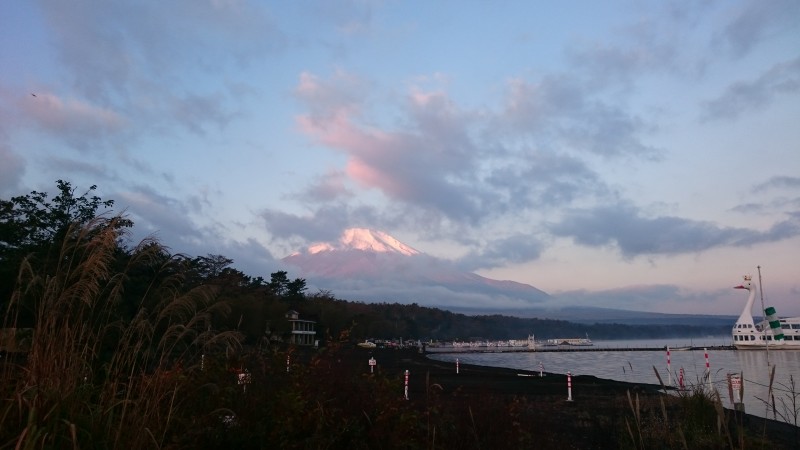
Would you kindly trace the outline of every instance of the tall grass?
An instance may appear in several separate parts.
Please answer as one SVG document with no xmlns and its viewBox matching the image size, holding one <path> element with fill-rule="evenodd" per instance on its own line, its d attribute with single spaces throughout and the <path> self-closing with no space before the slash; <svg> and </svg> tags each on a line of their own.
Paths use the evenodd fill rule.
<svg viewBox="0 0 800 450">
<path fill-rule="evenodd" d="M 685 449 L 706 448 L 725 448 L 734 449 L 757 448 L 783 448 L 785 436 L 778 439 L 770 436 L 766 429 L 767 422 L 765 418 L 763 431 L 755 423 L 748 427 L 744 415 L 736 411 L 726 411 L 718 391 L 708 388 L 708 380 L 704 378 L 671 395 L 662 395 L 657 398 L 658 406 L 653 398 L 641 402 L 638 395 L 633 396 L 628 391 L 628 406 L 632 417 L 625 420 L 628 443 L 634 448 L 640 449 L 653 448 L 681 448 Z M 791 417 L 791 410 L 798 411 L 796 403 L 791 403 L 785 408 L 787 417 Z M 664 393 L 668 390 L 662 380 L 657 369 L 652 367 Z M 796 447 L 797 440 L 795 432 L 794 442 Z M 740 396 L 744 393 L 740 387 Z M 797 398 L 795 394 L 789 399 Z"/>
<path fill-rule="evenodd" d="M 225 314 L 225 305 L 216 301 L 213 289 L 203 286 L 188 291 L 184 288 L 183 271 L 178 259 L 169 257 L 165 249 L 153 240 L 146 240 L 125 255 L 117 245 L 123 237 L 115 225 L 122 217 L 97 219 L 83 227 L 70 229 L 57 252 L 59 258 L 49 264 L 32 256 L 22 262 L 5 317 L 4 328 L 15 328 L 22 312 L 34 317 L 34 329 L 29 351 L 14 361 L 6 359 L 0 367 L 0 418 L 3 424 L 0 434 L 0 447 L 24 448 L 163 448 L 181 427 L 174 418 L 186 416 L 182 410 L 187 404 L 185 394 L 194 388 L 191 375 L 199 370 L 199 355 L 215 348 L 238 347 L 241 337 L 235 332 L 212 332 L 211 321 L 216 314 Z M 137 299 L 125 294 L 132 284 L 132 273 L 139 284 L 147 274 L 146 288 Z M 121 313 L 126 307 L 133 315 Z"/>
</svg>

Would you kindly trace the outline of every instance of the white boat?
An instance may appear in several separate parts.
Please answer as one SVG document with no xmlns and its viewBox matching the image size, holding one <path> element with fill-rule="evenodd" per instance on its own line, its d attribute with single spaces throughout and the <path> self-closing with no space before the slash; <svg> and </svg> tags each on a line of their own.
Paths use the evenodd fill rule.
<svg viewBox="0 0 800 450">
<path fill-rule="evenodd" d="M 756 296 L 757 288 L 752 282 L 752 276 L 744 276 L 744 283 L 733 288 L 738 289 L 744 289 L 749 291 L 749 296 L 746 304 L 741 314 L 737 320 L 732 330 L 733 344 L 738 349 L 781 349 L 800 350 L 800 317 L 778 318 L 775 314 L 775 309 L 771 307 L 765 308 L 763 320 L 756 325 L 752 315 L 752 309 Z"/>
<path fill-rule="evenodd" d="M 593 344 L 587 334 L 587 338 L 566 338 L 548 339 L 547 343 L 551 345 L 559 345 L 582 346 L 592 346 Z"/>
<path fill-rule="evenodd" d="M 378 345 L 373 342 L 369 341 L 364 340 L 366 341 L 357 344 L 358 347 L 372 349 L 372 348 L 376 348 L 377 346 Z"/>
</svg>

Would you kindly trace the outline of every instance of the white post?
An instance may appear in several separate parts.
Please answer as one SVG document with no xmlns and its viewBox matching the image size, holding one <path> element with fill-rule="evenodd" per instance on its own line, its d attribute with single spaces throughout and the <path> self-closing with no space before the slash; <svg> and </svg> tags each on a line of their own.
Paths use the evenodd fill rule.
<svg viewBox="0 0 800 450">
<path fill-rule="evenodd" d="M 671 365 L 670 354 L 670 350 L 669 346 L 666 347 L 667 351 L 667 362 L 668 382 L 668 386 L 672 386 L 671 377 Z"/>
<path fill-rule="evenodd" d="M 543 377 L 543 364 L 540 360 L 539 365 L 539 374 L 540 378 Z"/>
<path fill-rule="evenodd" d="M 741 374 L 734 374 L 731 376 L 732 384 L 732 388 L 734 395 L 735 400 L 734 405 L 734 409 L 743 413 L 745 412 L 745 407 L 742 396 L 742 382 L 742 378 Z"/>
<path fill-rule="evenodd" d="M 409 374 L 409 370 L 405 370 L 405 380 L 404 393 L 404 397 L 407 401 L 408 399 L 408 390 Z"/>
<path fill-rule="evenodd" d="M 456 362 L 456 373 L 459 374 L 459 360 L 457 357 Z"/>
<path fill-rule="evenodd" d="M 567 378 L 568 396 L 567 401 L 573 401 L 572 396 L 572 379 L 571 372 L 567 371 Z"/>
<path fill-rule="evenodd" d="M 286 368 L 287 374 L 290 370 L 290 355 L 287 355 L 286 366 Z"/>
</svg>

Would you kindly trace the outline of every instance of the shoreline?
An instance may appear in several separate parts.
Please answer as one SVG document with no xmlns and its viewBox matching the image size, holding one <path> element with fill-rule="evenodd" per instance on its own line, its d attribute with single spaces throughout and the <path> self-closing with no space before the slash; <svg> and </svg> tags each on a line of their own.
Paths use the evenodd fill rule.
<svg viewBox="0 0 800 450">
<path fill-rule="evenodd" d="M 567 374 L 544 372 L 542 377 L 535 371 L 459 363 L 458 369 L 455 364 L 430 359 L 427 354 L 414 350 L 382 349 L 366 349 L 355 347 L 344 351 L 350 364 L 354 364 L 369 375 L 368 359 L 375 358 L 375 373 L 403 380 L 404 372 L 408 369 L 408 399 L 412 402 L 428 403 L 433 388 L 438 399 L 442 398 L 457 405 L 461 402 L 467 407 L 471 407 L 473 401 L 483 402 L 499 400 L 524 399 L 539 426 L 560 435 L 569 435 L 574 440 L 575 448 L 611 448 L 590 444 L 596 433 L 592 428 L 600 425 L 615 429 L 624 429 L 626 417 L 630 421 L 634 416 L 629 398 L 639 400 L 649 408 L 658 409 L 659 400 L 664 394 L 660 384 L 636 383 L 604 379 L 589 375 L 571 376 L 571 386 L 567 386 Z M 745 413 L 741 414 L 726 408 L 726 415 L 734 418 L 747 433 L 756 436 L 769 436 L 774 443 L 786 446 L 773 448 L 796 448 L 800 438 L 800 429 L 790 424 Z M 560 448 L 554 443 L 542 443 L 542 448 Z M 601 417 L 608 418 L 602 424 L 597 421 Z"/>
</svg>

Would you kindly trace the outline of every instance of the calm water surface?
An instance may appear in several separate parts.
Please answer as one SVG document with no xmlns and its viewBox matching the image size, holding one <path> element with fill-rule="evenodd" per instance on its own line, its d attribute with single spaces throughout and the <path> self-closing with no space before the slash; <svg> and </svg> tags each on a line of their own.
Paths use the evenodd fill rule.
<svg viewBox="0 0 800 450">
<path fill-rule="evenodd" d="M 455 362 L 457 357 L 461 363 L 539 371 L 541 366 L 545 372 L 556 373 L 570 372 L 574 375 L 591 375 L 601 378 L 636 383 L 659 384 L 653 368 L 658 371 L 664 383 L 677 387 L 680 370 L 684 370 L 684 385 L 689 388 L 701 385 L 705 387 L 709 385 L 706 376 L 706 353 L 701 347 L 727 346 L 732 344 L 730 336 L 722 337 L 624 341 L 594 341 L 594 349 L 613 348 L 656 348 L 694 346 L 702 349 L 691 351 L 670 351 L 668 371 L 666 350 L 648 351 L 541 352 L 434 354 L 429 355 L 431 359 Z M 750 350 L 742 351 L 709 349 L 707 353 L 711 386 L 719 392 L 725 406 L 732 407 L 727 384 L 727 375 L 737 373 L 742 375 L 744 387 L 744 402 L 747 413 L 795 423 L 792 411 L 800 407 L 800 351 L 794 350 Z M 773 390 L 776 413 L 767 405 L 769 380 L 771 368 L 775 367 Z M 580 385 L 573 384 L 573 398 L 579 399 Z M 792 405 L 793 392 L 798 405 Z M 799 384 L 792 389 L 792 381 Z"/>
</svg>

